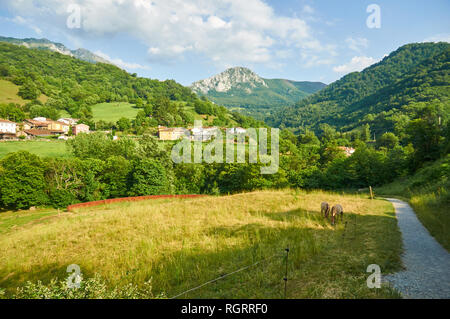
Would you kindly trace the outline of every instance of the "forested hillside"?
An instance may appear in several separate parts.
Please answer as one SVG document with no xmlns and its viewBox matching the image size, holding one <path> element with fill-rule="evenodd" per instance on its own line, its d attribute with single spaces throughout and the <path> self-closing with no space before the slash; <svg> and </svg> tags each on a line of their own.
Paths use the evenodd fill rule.
<svg viewBox="0 0 450 319">
<path fill-rule="evenodd" d="M 363 129 L 367 123 L 374 134 L 378 136 L 387 131 L 395 132 L 401 135 L 406 122 L 417 116 L 417 112 L 421 109 L 424 103 L 433 102 L 439 110 L 439 115 L 443 118 L 449 117 L 450 91 L 450 43 L 416 43 L 403 46 L 379 62 L 360 72 L 354 72 L 347 75 L 315 94 L 300 101 L 294 106 L 284 108 L 267 120 L 268 123 L 277 126 L 294 128 L 301 131 L 308 127 L 320 133 L 321 125 L 327 124 L 345 132 L 357 129 Z"/>
<path fill-rule="evenodd" d="M 0 117 L 19 122 L 26 117 L 42 116 L 55 119 L 66 113 L 93 127 L 109 129 L 116 123 L 109 123 L 104 121 L 94 122 L 92 107 L 101 103 L 121 102 L 133 104 L 138 110 L 135 122 L 130 122 L 128 126 L 134 125 L 138 133 L 147 127 L 161 125 L 171 126 L 192 124 L 198 113 L 214 117 L 214 125 L 229 125 L 237 122 L 243 125 L 250 125 L 246 122 L 253 123 L 251 119 L 238 115 L 233 115 L 223 107 L 215 105 L 205 98 L 200 99 L 191 90 L 172 80 L 161 81 L 152 79 L 138 77 L 110 64 L 100 63 L 95 64 L 83 61 L 70 56 L 46 50 L 29 49 L 22 46 L 0 42 L 0 79 L 9 81 L 19 87 L 18 97 L 28 102 L 24 104 L 6 104 L 0 105 Z M 39 96 L 45 96 L 47 100 L 43 103 Z"/>
<path fill-rule="evenodd" d="M 63 109 L 73 116 L 78 117 L 84 116 L 89 117 L 90 112 L 89 105 L 103 102 L 120 101 L 141 103 L 159 95 L 175 100 L 192 101 L 195 97 L 189 89 L 171 80 L 167 81 L 161 81 L 136 77 L 115 66 L 101 63 L 93 64 L 60 54 L 47 51 L 29 49 L 19 46 L 0 42 L 0 75 L 23 87 L 22 92 L 23 98 L 32 100 L 36 98 L 39 93 L 43 93 L 52 99 L 46 104 L 57 109 Z"/>
<path fill-rule="evenodd" d="M 74 57 L 78 59 L 92 63 L 99 63 L 113 64 L 105 59 L 93 53 L 88 50 L 81 48 L 74 50 L 70 50 L 64 45 L 60 43 L 53 42 L 47 39 L 43 38 L 42 39 L 30 38 L 19 39 L 19 38 L 6 37 L 0 36 L 0 42 L 6 42 L 30 48 L 42 50 L 47 50 L 60 53 L 66 55 Z"/>
</svg>

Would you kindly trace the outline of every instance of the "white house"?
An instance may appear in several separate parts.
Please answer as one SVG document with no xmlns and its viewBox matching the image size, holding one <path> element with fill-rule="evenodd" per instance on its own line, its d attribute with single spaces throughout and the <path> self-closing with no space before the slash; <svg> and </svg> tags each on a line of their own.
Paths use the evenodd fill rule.
<svg viewBox="0 0 450 319">
<path fill-rule="evenodd" d="M 68 125 L 74 126 L 73 125 L 77 124 L 78 120 L 79 121 L 78 119 L 68 118 L 61 118 L 57 120 L 59 121 L 57 122 L 62 122 Z"/>
<path fill-rule="evenodd" d="M 36 117 L 34 118 L 33 119 L 33 120 L 41 122 L 47 122 L 47 118 L 43 117 Z"/>
<path fill-rule="evenodd" d="M 16 134 L 16 123 L 8 120 L 2 119 L 0 119 L 0 132 L 3 133 L 7 133 Z"/>
<path fill-rule="evenodd" d="M 216 133 L 219 129 L 216 127 L 195 127 L 191 129 L 192 134 L 191 139 L 195 141 L 207 141 L 211 139 L 213 135 L 217 134 Z"/>
<path fill-rule="evenodd" d="M 243 128 L 239 127 L 234 128 L 234 127 L 232 128 L 227 128 L 227 133 L 232 134 L 243 134 L 247 133 L 247 130 Z"/>
</svg>

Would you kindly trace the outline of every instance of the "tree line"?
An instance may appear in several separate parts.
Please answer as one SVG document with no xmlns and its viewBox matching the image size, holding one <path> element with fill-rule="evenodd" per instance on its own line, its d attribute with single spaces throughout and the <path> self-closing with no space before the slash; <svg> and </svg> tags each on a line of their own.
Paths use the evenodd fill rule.
<svg viewBox="0 0 450 319">
<path fill-rule="evenodd" d="M 276 174 L 260 175 L 261 163 L 249 164 L 226 163 L 174 164 L 170 158 L 172 143 L 162 143 L 149 134 L 138 138 L 124 138 L 116 140 L 102 133 L 82 134 L 66 142 L 72 158 L 43 158 L 24 151 L 9 154 L 0 161 L 0 207 L 11 209 L 21 209 L 33 206 L 45 206 L 64 207 L 73 203 L 130 196 L 169 194 L 224 194 L 270 188 L 297 187 L 307 189 L 352 189 L 386 184 L 396 179 L 413 173 L 425 163 L 435 160 L 449 153 L 450 123 L 439 118 L 438 105 L 429 104 L 424 106 L 406 126 L 403 137 L 388 131 L 375 141 L 371 140 L 370 126 L 358 134 L 341 133 L 324 124 L 317 136 L 311 129 L 297 136 L 288 130 L 282 130 L 280 136 L 280 167 Z M 346 156 L 339 146 L 352 146 L 355 150 L 351 156 Z"/>
</svg>

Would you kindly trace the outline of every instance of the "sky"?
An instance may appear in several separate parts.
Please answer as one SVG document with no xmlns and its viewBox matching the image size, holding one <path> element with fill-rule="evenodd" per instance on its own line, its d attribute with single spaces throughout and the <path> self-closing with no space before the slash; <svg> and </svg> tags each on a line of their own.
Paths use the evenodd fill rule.
<svg viewBox="0 0 450 319">
<path fill-rule="evenodd" d="M 348 0 L 344 1 L 328 0 L 101 0 L 0 0 L 0 35 L 19 38 L 43 38 L 62 43 L 71 49 L 84 48 L 105 58 L 131 73 L 159 80 L 173 79 L 184 85 L 212 76 L 234 66 L 248 67 L 264 78 L 282 78 L 300 81 L 319 81 L 328 84 L 353 71 L 359 71 L 381 59 L 404 44 L 415 42 L 442 41 L 450 42 L 450 0 L 421 1 L 417 0 Z"/>
</svg>

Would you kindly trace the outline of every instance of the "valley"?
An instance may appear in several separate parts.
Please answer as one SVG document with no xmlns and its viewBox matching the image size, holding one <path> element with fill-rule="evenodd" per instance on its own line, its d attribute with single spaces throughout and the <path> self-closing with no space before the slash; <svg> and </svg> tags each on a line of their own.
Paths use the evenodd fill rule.
<svg viewBox="0 0 450 319">
<path fill-rule="evenodd" d="M 392 204 L 384 198 L 397 197 L 409 202 L 420 221 L 440 245 L 448 251 L 450 217 L 447 212 L 449 200 L 450 104 L 450 43 L 412 43 L 401 46 L 378 62 L 360 71 L 350 73 L 328 85 L 317 82 L 264 79 L 246 67 L 235 67 L 186 87 L 173 80 L 160 80 L 141 77 L 85 53 L 82 57 L 63 45 L 48 40 L 0 38 L 0 298 L 278 298 L 401 298 L 402 294 L 385 282 L 377 289 L 369 289 L 367 266 L 373 264 L 380 266 L 383 274 L 396 274 L 402 269 L 402 238 Z M 113 203 L 67 211 L 67 207 L 74 204 L 151 195 L 183 195 L 202 194 L 197 198 L 171 198 Z M 187 140 L 199 154 L 215 154 L 207 160 L 176 162 L 173 153 L 176 145 Z M 66 289 L 67 265 L 78 264 L 83 274 L 83 286 L 77 290 Z M 344 207 L 344 217 L 333 226 L 330 219 L 321 216 L 320 205 L 324 201 Z M 277 170 L 262 175 L 262 168 L 268 165 L 262 134 L 250 137 L 252 127 L 267 132 L 266 147 L 277 160 Z M 214 126 L 222 132 L 232 128 L 236 136 L 221 141 L 210 133 Z M 221 151 L 231 150 L 233 161 L 217 161 Z M 234 151 L 243 148 L 244 160 L 239 162 Z M 285 270 L 289 273 L 286 296 L 284 290 Z M 215 278 L 214 284 L 189 290 Z M 250 268 L 234 275 L 234 270 Z"/>
</svg>

